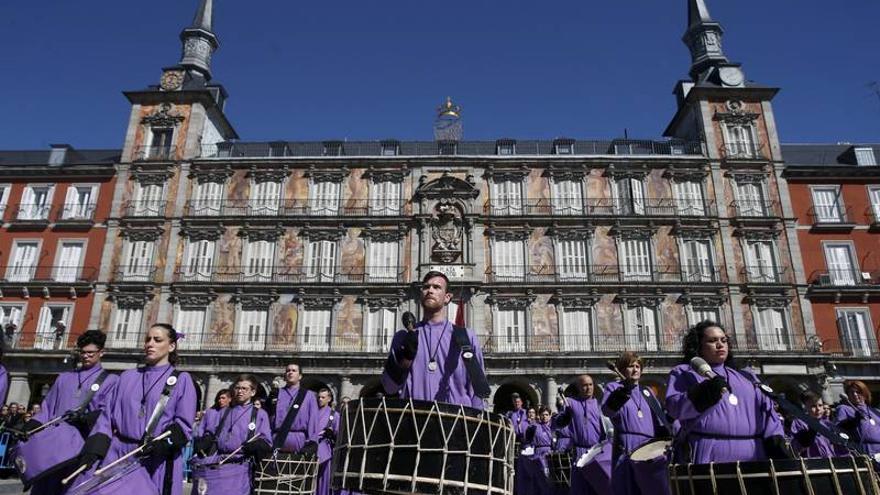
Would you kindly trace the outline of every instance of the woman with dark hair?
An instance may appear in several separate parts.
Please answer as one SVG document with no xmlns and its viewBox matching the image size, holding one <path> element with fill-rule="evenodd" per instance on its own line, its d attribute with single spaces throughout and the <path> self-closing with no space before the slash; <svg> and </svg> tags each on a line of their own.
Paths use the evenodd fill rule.
<svg viewBox="0 0 880 495">
<path fill-rule="evenodd" d="M 181 453 L 189 439 L 196 410 L 196 392 L 189 373 L 176 371 L 178 334 L 170 324 L 158 323 L 149 327 L 144 340 L 145 365 L 121 373 L 112 407 L 103 411 L 81 453 L 79 465 L 92 466 L 102 459 L 104 466 L 145 444 L 146 448 L 139 461 L 140 465 L 134 474 L 122 481 L 124 487 L 116 487 L 129 495 L 144 493 L 159 493 L 163 495 L 181 495 L 183 491 L 183 459 Z M 167 437 L 155 442 L 150 440 L 166 433 Z M 156 419 L 151 426 L 150 421 L 155 415 Z M 167 395 L 167 401 L 161 398 Z"/>
<path fill-rule="evenodd" d="M 224 408 L 229 406 L 233 399 L 233 391 L 230 389 L 220 389 L 215 396 L 214 402 L 211 408 L 216 411 Z"/>
<path fill-rule="evenodd" d="M 683 341 L 683 361 L 669 373 L 666 400 L 666 406 L 670 415 L 681 423 L 680 434 L 690 449 L 690 455 L 678 461 L 702 464 L 712 462 L 756 461 L 789 457 L 783 433 L 783 425 L 773 410 L 772 403 L 756 386 L 757 379 L 752 373 L 733 367 L 727 331 L 720 325 L 710 321 L 704 321 L 689 329 Z M 711 367 L 711 378 L 700 375 L 690 364 L 692 357 L 701 357 Z"/>
<path fill-rule="evenodd" d="M 860 443 L 866 453 L 880 461 L 880 413 L 870 406 L 872 395 L 865 383 L 859 380 L 853 380 L 844 382 L 844 388 L 848 401 L 838 406 L 835 412 L 835 423 L 849 434 L 852 438 Z"/>
<path fill-rule="evenodd" d="M 622 376 L 621 380 L 607 384 L 602 408 L 603 414 L 609 417 L 614 425 L 614 446 L 613 450 L 611 483 L 613 494 L 638 495 L 644 493 L 669 493 L 665 462 L 660 466 L 651 465 L 637 466 L 648 474 L 638 477 L 630 454 L 643 445 L 657 438 L 669 437 L 670 433 L 664 426 L 664 420 L 655 415 L 654 411 L 663 411 L 650 388 L 639 385 L 642 372 L 642 359 L 636 352 L 626 351 L 621 354 L 617 360 L 615 367 Z M 658 478 L 660 483 L 651 483 L 652 486 L 640 486 L 637 479 L 649 479 L 653 481 Z"/>
</svg>

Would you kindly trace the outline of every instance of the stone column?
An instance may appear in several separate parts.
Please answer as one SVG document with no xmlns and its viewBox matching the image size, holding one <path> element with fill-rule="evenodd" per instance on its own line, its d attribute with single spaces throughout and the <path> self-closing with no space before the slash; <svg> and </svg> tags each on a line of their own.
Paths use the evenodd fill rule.
<svg viewBox="0 0 880 495">
<path fill-rule="evenodd" d="M 6 403 L 16 402 L 27 406 L 31 396 L 31 392 L 27 372 L 10 372 L 10 385 L 6 400 Z"/>
<path fill-rule="evenodd" d="M 347 396 L 352 399 L 356 398 L 353 385 L 349 376 L 341 376 L 340 381 L 340 385 L 338 401 L 341 401 L 342 398 Z"/>
<path fill-rule="evenodd" d="M 557 397 L 557 389 L 558 387 L 555 376 L 547 376 L 545 383 L 545 387 L 543 400 L 545 405 L 552 410 L 555 410 L 555 405 Z"/>
</svg>

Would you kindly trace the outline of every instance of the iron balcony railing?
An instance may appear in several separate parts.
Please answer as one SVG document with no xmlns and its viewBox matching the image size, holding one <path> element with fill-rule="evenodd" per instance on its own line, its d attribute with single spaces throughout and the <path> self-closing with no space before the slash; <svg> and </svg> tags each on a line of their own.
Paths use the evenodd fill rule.
<svg viewBox="0 0 880 495">
<path fill-rule="evenodd" d="M 276 199 L 268 200 L 249 199 L 245 200 L 191 200 L 186 203 L 185 216 L 196 217 L 227 216 L 247 217 L 258 216 L 344 216 L 348 217 L 367 216 L 400 216 L 405 214 L 405 201 L 401 199 L 328 201 L 313 199 L 288 199 L 284 200 Z"/>
<path fill-rule="evenodd" d="M 724 145 L 721 150 L 722 158 L 728 160 L 759 160 L 767 158 L 763 145 L 749 141 L 744 141 L 740 142 L 731 142 Z"/>
<path fill-rule="evenodd" d="M 155 281 L 157 270 L 154 265 L 144 265 L 128 264 L 119 268 L 114 272 L 113 281 L 129 283 L 134 282 L 151 282 Z"/>
<path fill-rule="evenodd" d="M 135 148 L 133 159 L 135 161 L 172 161 L 176 159 L 177 155 L 177 147 L 172 145 L 173 146 L 139 146 Z"/>
<path fill-rule="evenodd" d="M 164 217 L 168 202 L 164 200 L 142 200 L 140 201 L 130 201 L 126 204 L 125 211 L 125 216 L 136 217 Z"/>
<path fill-rule="evenodd" d="M 48 222 L 52 206 L 51 204 L 18 204 L 16 206 L 14 215 L 17 220 L 24 221 L 43 221 Z"/>
<path fill-rule="evenodd" d="M 651 267 L 643 267 L 629 268 L 616 265 L 568 265 L 544 266 L 536 269 L 532 267 L 528 268 L 523 265 L 514 265 L 510 266 L 492 266 L 486 271 L 487 283 L 527 283 L 531 284 L 550 283 L 622 283 L 645 282 L 668 283 L 720 283 L 719 272 L 706 267 L 692 266 L 662 265 Z"/>
<path fill-rule="evenodd" d="M 827 353 L 847 357 L 854 357 L 859 358 L 879 356 L 877 340 L 873 336 L 852 337 L 845 335 L 841 335 L 837 338 L 824 340 L 822 342 L 822 350 Z"/>
<path fill-rule="evenodd" d="M 81 205 L 77 204 L 66 204 L 59 207 L 56 214 L 56 222 L 68 222 L 89 221 L 93 220 L 96 209 L 96 205 L 92 204 L 85 204 Z"/>
<path fill-rule="evenodd" d="M 0 266 L 0 271 L 3 275 L 3 282 L 10 284 L 24 284 L 34 282 L 44 284 L 89 283 L 96 280 L 97 271 L 95 267 L 76 265 L 59 265 L 55 266 L 35 265 L 12 265 L 10 266 Z"/>
<path fill-rule="evenodd" d="M 742 283 L 755 284 L 793 284 L 791 274 L 786 267 L 781 267 L 765 265 L 744 266 L 740 273 Z"/>
<path fill-rule="evenodd" d="M 737 200 L 732 202 L 730 206 L 733 208 L 737 217 L 751 217 L 755 218 L 778 217 L 777 202 L 769 200 Z"/>
<path fill-rule="evenodd" d="M 669 198 L 649 198 L 641 200 L 633 200 L 629 198 L 601 198 L 553 200 L 545 198 L 527 198 L 523 200 L 503 201 L 489 201 L 484 204 L 484 213 L 489 216 L 635 216 L 694 217 L 718 216 L 713 200 L 697 201 L 682 201 Z"/>
<path fill-rule="evenodd" d="M 847 205 L 834 205 L 832 206 L 813 206 L 808 211 L 808 215 L 813 225 L 832 224 L 844 224 L 848 223 L 851 216 L 852 207 Z"/>
<path fill-rule="evenodd" d="M 174 280 L 178 283 L 258 284 L 357 284 L 380 283 L 406 283 L 404 268 L 397 266 L 343 266 L 312 268 L 291 267 L 286 265 L 268 265 L 259 267 L 237 266 L 227 266 L 213 268 L 184 266 L 175 271 Z"/>
<path fill-rule="evenodd" d="M 811 273 L 810 280 L 811 285 L 818 287 L 852 287 L 880 285 L 880 272 L 863 272 L 852 269 L 831 269 L 833 270 L 818 271 Z"/>
<path fill-rule="evenodd" d="M 453 143 L 433 141 L 326 141 L 321 142 L 260 142 L 256 143 L 232 142 L 202 145 L 200 158 L 298 157 L 355 156 L 432 156 L 453 154 L 462 155 L 499 155 L 498 141 L 462 141 Z M 704 156 L 702 142 L 635 140 L 573 140 L 571 145 L 560 146 L 553 141 L 517 140 L 514 147 L 503 147 L 505 155 L 509 150 L 520 156 L 552 155 L 556 154 L 573 155 L 668 156 Z"/>
</svg>

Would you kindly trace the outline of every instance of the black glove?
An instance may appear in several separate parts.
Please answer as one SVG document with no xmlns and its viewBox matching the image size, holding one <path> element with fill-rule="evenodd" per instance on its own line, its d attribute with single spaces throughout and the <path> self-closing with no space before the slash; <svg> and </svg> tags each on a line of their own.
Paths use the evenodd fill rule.
<svg viewBox="0 0 880 495">
<path fill-rule="evenodd" d="M 258 461 L 271 455 L 272 449 L 271 445 L 263 439 L 258 439 L 243 445 L 242 451 L 245 456 L 253 458 Z"/>
<path fill-rule="evenodd" d="M 606 403 L 606 407 L 616 412 L 623 407 L 630 398 L 631 392 L 634 387 L 630 385 L 625 385 L 617 389 L 610 394 Z"/>
<path fill-rule="evenodd" d="M 536 427 L 537 426 L 533 425 L 527 428 L 524 436 L 525 442 L 530 444 L 534 442 L 534 440 L 536 433 Z"/>
<path fill-rule="evenodd" d="M 193 440 L 193 451 L 200 457 L 205 457 L 212 454 L 216 451 L 216 438 L 212 432 L 207 432 L 202 436 Z"/>
<path fill-rule="evenodd" d="M 313 457 L 317 454 L 318 446 L 314 441 L 307 441 L 304 445 L 298 452 L 301 455 L 305 457 Z"/>
<path fill-rule="evenodd" d="M 556 405 L 557 411 L 561 413 L 565 410 L 566 406 L 566 402 L 565 398 L 558 396 L 556 400 Z"/>
<path fill-rule="evenodd" d="M 171 432 L 170 435 L 158 441 L 151 442 L 149 447 L 144 451 L 149 451 L 155 457 L 162 459 L 168 459 L 172 458 L 184 448 L 187 442 L 186 436 L 179 424 L 174 421 L 165 431 Z"/>
<path fill-rule="evenodd" d="M 326 427 L 321 433 L 320 437 L 323 439 L 330 441 L 335 441 L 336 437 L 336 433 L 333 428 L 329 427 Z"/>
<path fill-rule="evenodd" d="M 69 413 L 65 419 L 66 422 L 75 427 L 86 435 L 90 432 L 100 415 L 99 409 L 94 411 L 78 411 Z"/>
<path fill-rule="evenodd" d="M 99 433 L 87 438 L 79 455 L 77 464 L 80 466 L 86 465 L 89 469 L 97 462 L 104 458 L 110 446 L 111 440 L 107 435 Z"/>
<path fill-rule="evenodd" d="M 396 352 L 398 359 L 414 360 L 418 352 L 419 336 L 419 331 L 408 331 L 398 346 Z"/>
<path fill-rule="evenodd" d="M 780 435 L 776 435 L 764 439 L 764 444 L 765 452 L 770 459 L 794 459 L 795 457 L 784 437 Z"/>
<path fill-rule="evenodd" d="M 691 401 L 699 412 L 703 412 L 720 401 L 724 388 L 730 388 L 727 383 L 721 376 L 716 376 L 691 388 L 688 392 L 688 396 Z"/>
<path fill-rule="evenodd" d="M 22 426 L 21 430 L 25 437 L 26 437 L 29 432 L 41 426 L 42 423 L 34 419 L 30 419 Z"/>
<path fill-rule="evenodd" d="M 838 427 L 847 431 L 851 432 L 855 432 L 858 428 L 860 424 L 862 417 L 859 415 L 849 418 L 838 423 Z"/>
<path fill-rule="evenodd" d="M 808 447 L 813 445 L 817 435 L 817 431 L 810 429 L 807 429 L 800 431 L 794 435 L 795 439 L 801 447 Z"/>
</svg>

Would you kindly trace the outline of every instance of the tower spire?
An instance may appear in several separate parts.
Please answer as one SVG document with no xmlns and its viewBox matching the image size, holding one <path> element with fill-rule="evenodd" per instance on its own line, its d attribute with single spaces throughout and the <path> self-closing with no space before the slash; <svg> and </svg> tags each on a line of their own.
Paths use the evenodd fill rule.
<svg viewBox="0 0 880 495">
<path fill-rule="evenodd" d="M 206 81 L 211 80 L 211 58 L 213 53 L 219 46 L 219 42 L 212 30 L 213 16 L 213 0 L 201 0 L 192 24 L 182 31 L 180 36 L 183 46 L 182 56 L 179 65 L 190 71 L 195 71 Z"/>
<path fill-rule="evenodd" d="M 688 46 L 692 57 L 692 63 L 690 74 L 694 81 L 699 81 L 709 68 L 721 66 L 730 63 L 723 52 L 721 44 L 723 29 L 720 24 L 712 19 L 704 0 L 688 0 L 688 26 L 683 38 L 684 43 Z"/>
</svg>

